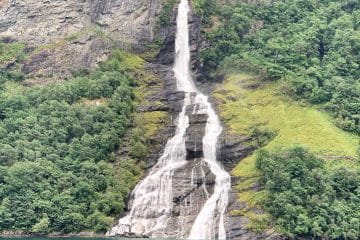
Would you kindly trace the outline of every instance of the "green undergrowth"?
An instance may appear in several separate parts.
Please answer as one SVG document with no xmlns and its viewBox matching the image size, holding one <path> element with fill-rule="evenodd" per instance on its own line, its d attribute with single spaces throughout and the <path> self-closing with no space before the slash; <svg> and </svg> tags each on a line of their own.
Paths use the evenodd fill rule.
<svg viewBox="0 0 360 240">
<path fill-rule="evenodd" d="M 136 159 L 141 161 L 145 160 L 151 147 L 151 141 L 156 135 L 160 129 L 162 129 L 168 120 L 168 115 L 166 111 L 144 111 L 136 110 L 151 105 L 156 105 L 160 106 L 162 103 L 158 102 L 152 103 L 148 102 L 148 98 L 151 94 L 155 94 L 162 86 L 162 81 L 153 73 L 145 67 L 146 61 L 138 55 L 126 52 L 119 52 L 122 65 L 133 78 L 136 79 L 136 84 L 133 90 L 134 96 L 133 102 L 135 111 L 133 113 L 131 117 L 132 119 L 132 127 L 129 131 L 130 135 L 130 155 Z M 109 62 L 110 66 L 114 63 Z"/>
<path fill-rule="evenodd" d="M 21 81 L 24 79 L 24 75 L 21 72 L 17 66 L 19 62 L 23 62 L 26 57 L 26 53 L 24 51 L 26 47 L 26 44 L 22 42 L 15 42 L 12 38 L 4 36 L 0 36 L 0 89 L 2 84 L 9 80 L 16 81 Z"/>
<path fill-rule="evenodd" d="M 11 61 L 15 60 L 15 59 L 23 56 L 23 51 L 26 46 L 23 42 L 18 42 L 4 43 L 2 38 L 1 40 L 0 38 L 0 66 L 5 63 Z"/>
<path fill-rule="evenodd" d="M 274 137 L 263 149 L 271 151 L 286 149 L 295 146 L 303 146 L 325 159 L 327 168 L 334 169 L 344 166 L 359 168 L 357 159 L 360 137 L 343 131 L 335 126 L 330 116 L 313 106 L 295 101 L 285 95 L 281 94 L 281 90 L 285 87 L 282 81 L 266 83 L 262 82 L 254 75 L 243 73 L 230 75 L 221 86 L 216 89 L 213 94 L 220 102 L 219 109 L 222 120 L 226 125 L 230 134 L 235 134 L 249 136 L 255 131 L 266 132 L 272 132 Z M 249 228 L 258 231 L 269 227 L 270 219 L 267 214 L 256 210 L 261 209 L 260 204 L 266 196 L 267 192 L 255 190 L 254 186 L 258 181 L 259 173 L 255 166 L 256 152 L 240 161 L 231 174 L 240 179 L 239 183 L 236 187 L 239 192 L 239 199 L 247 204 L 246 208 L 233 213 L 242 215 L 250 219 Z"/>
<path fill-rule="evenodd" d="M 262 200 L 262 207 L 273 217 L 271 218 L 277 232 L 291 239 L 350 239 L 357 240 L 360 236 L 359 228 L 360 198 L 360 173 L 359 169 L 342 167 L 337 169 L 328 169 L 325 165 L 326 160 L 318 157 L 305 148 L 297 146 L 279 151 L 268 151 L 262 150 L 257 154 L 256 167 L 261 172 L 259 183 L 266 190 L 267 194 L 266 198 Z"/>
<path fill-rule="evenodd" d="M 5 69 L 0 72 L 0 132 L 2 137 L 0 141 L 0 232 L 7 230 L 43 234 L 55 232 L 64 233 L 76 233 L 82 231 L 103 232 L 110 228 L 116 218 L 124 209 L 126 199 L 131 190 L 143 175 L 144 163 L 153 144 L 153 139 L 168 119 L 166 111 L 137 111 L 143 107 L 163 104 L 159 102 L 152 103 L 147 100 L 149 95 L 160 90 L 162 81 L 145 67 L 146 62 L 140 56 L 119 50 L 112 45 L 112 54 L 95 69 L 80 70 L 60 83 L 54 83 L 27 85 L 23 81 L 32 76 L 22 74 L 20 79 L 16 73 L 21 73 L 21 63 L 43 50 L 60 50 L 69 42 L 80 38 L 85 34 L 89 34 L 112 41 L 98 29 L 87 29 L 80 32 L 74 33 L 52 44 L 43 45 L 25 54 L 26 44 L 19 42 L 0 41 L 0 67 L 12 64 L 11 70 Z"/>
<path fill-rule="evenodd" d="M 268 80 L 281 80 L 287 83 L 287 93 L 295 99 L 305 101 L 314 104 L 322 104 L 324 109 L 329 112 L 334 119 L 334 123 L 343 130 L 360 134 L 360 96 L 359 45 L 357 44 L 360 40 L 359 21 L 359 14 L 360 6 L 357 1 L 339 1 L 335 0 L 321 1 L 286 0 L 269 2 L 265 1 L 236 1 L 196 0 L 200 5 L 205 17 L 217 20 L 211 23 L 203 35 L 209 46 L 200 53 L 205 71 L 210 76 L 215 76 L 229 69 L 239 69 L 254 73 Z M 208 11 L 213 1 L 217 3 L 212 11 Z"/>
</svg>

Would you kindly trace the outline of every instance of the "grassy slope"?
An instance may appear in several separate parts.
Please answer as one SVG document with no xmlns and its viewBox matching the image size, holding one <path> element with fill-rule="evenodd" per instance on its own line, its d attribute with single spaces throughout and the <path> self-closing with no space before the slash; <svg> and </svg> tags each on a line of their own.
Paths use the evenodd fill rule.
<svg viewBox="0 0 360 240">
<path fill-rule="evenodd" d="M 268 150 L 272 150 L 282 148 L 287 148 L 296 145 L 301 145 L 306 147 L 328 160 L 328 167 L 333 168 L 344 165 L 355 167 L 359 167 L 356 163 L 356 154 L 358 147 L 360 138 L 359 137 L 343 131 L 338 128 L 331 122 L 331 118 L 325 113 L 321 112 L 314 107 L 295 102 L 288 97 L 281 95 L 282 82 L 275 82 L 266 84 L 262 84 L 253 76 L 246 74 L 234 74 L 229 76 L 225 82 L 215 90 L 213 95 L 221 102 L 219 108 L 222 120 L 227 126 L 231 134 L 248 135 L 254 127 L 271 130 L 276 133 L 276 137 L 268 144 L 264 148 Z M 233 213 L 243 215 L 250 219 L 250 223 L 248 227 L 253 230 L 261 230 L 269 225 L 269 217 L 266 213 L 262 214 L 256 213 L 252 210 L 259 207 L 259 203 L 267 194 L 263 191 L 254 191 L 253 185 L 257 182 L 258 173 L 255 168 L 255 164 L 256 152 L 242 160 L 233 171 L 233 175 L 241 179 L 240 183 L 237 186 L 240 201 L 247 202 L 247 208 Z"/>
</svg>

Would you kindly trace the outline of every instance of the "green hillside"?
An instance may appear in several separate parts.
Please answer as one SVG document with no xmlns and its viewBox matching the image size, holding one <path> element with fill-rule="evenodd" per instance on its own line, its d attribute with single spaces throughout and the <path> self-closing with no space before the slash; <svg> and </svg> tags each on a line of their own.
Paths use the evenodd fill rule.
<svg viewBox="0 0 360 240">
<path fill-rule="evenodd" d="M 213 94 L 219 101 L 218 109 L 230 134 L 252 136 L 253 141 L 247 144 L 258 150 L 241 161 L 232 172 L 239 180 L 238 189 L 239 199 L 247 204 L 247 208 L 236 210 L 233 214 L 246 216 L 252 221 L 247 225 L 249 229 L 260 231 L 267 228 L 273 228 L 283 234 L 292 238 L 358 239 L 360 235 L 359 230 L 359 160 L 360 144 L 359 131 L 360 95 L 359 21 L 360 5 L 358 1 L 313 1 L 309 0 L 279 1 L 232 1 L 200 0 L 196 2 L 197 11 L 203 16 L 203 35 L 210 46 L 202 51 L 203 70 L 212 78 L 226 77 L 224 83 L 217 87 Z"/>
<path fill-rule="evenodd" d="M 296 146 L 304 147 L 318 156 L 324 159 L 324 167 L 332 172 L 342 167 L 349 169 L 360 169 L 358 154 L 360 137 L 354 134 L 348 133 L 340 129 L 333 123 L 333 119 L 325 112 L 319 110 L 320 107 L 298 102 L 283 93 L 283 81 L 265 83 L 253 75 L 247 74 L 233 74 L 226 79 L 223 84 L 216 89 L 213 94 L 221 103 L 218 107 L 223 121 L 231 134 L 246 135 L 251 135 L 254 131 L 272 133 L 273 137 L 267 145 L 259 149 L 274 152 L 280 152 Z M 244 215 L 252 220 L 248 226 L 251 230 L 261 230 L 271 226 L 271 218 L 267 213 L 258 214 L 253 211 L 254 208 L 262 208 L 268 194 L 267 190 L 258 191 L 254 190 L 254 186 L 262 175 L 262 171 L 256 168 L 258 153 L 257 151 L 240 162 L 233 171 L 233 175 L 241 179 L 237 187 L 239 194 L 239 200 L 247 203 L 247 208 L 233 213 Z M 257 142 L 251 143 L 257 146 Z"/>
</svg>

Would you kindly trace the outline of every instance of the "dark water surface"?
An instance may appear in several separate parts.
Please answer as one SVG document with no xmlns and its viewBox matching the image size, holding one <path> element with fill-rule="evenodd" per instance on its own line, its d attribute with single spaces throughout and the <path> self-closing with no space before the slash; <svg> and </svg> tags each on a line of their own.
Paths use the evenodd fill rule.
<svg viewBox="0 0 360 240">
<path fill-rule="evenodd" d="M 42 236 L 36 237 L 32 236 L 26 237 L 27 236 L 16 237 L 12 237 L 8 236 L 10 237 L 0 237 L 0 240 L 149 240 L 149 238 L 134 238 L 114 237 L 40 237 Z M 165 240 L 162 238 L 151 238 L 151 240 Z M 179 240 L 177 239 L 165 239 L 168 240 Z"/>
<path fill-rule="evenodd" d="M 38 236 L 40 237 L 35 237 L 33 236 L 29 237 L 23 236 L 25 237 L 0 237 L 0 240 L 133 240 L 131 239 L 135 240 L 135 238 L 128 238 L 106 237 L 97 237 L 99 238 L 93 237 L 44 237 Z M 140 238 L 136 238 L 136 240 L 143 240 Z M 143 239 L 147 239 L 149 238 L 145 238 Z M 152 239 L 155 240 L 157 239 Z"/>
<path fill-rule="evenodd" d="M 98 237 L 100 238 L 92 237 L 40 237 L 42 236 L 36 237 L 32 236 L 26 237 L 27 236 L 24 236 L 20 237 L 0 237 L 0 240 L 113 240 L 119 240 L 124 239 L 128 240 L 131 238 L 114 238 Z"/>
</svg>

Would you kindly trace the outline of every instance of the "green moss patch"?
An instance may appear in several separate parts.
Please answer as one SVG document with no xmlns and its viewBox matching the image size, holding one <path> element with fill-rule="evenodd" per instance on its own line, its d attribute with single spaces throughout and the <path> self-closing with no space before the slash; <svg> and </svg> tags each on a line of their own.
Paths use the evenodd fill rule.
<svg viewBox="0 0 360 240">
<path fill-rule="evenodd" d="M 223 84 L 214 91 L 213 96 L 217 98 L 220 103 L 218 108 L 222 119 L 231 134 L 247 135 L 251 135 L 254 129 L 260 129 L 269 130 L 275 133 L 275 137 L 262 149 L 271 150 L 275 150 L 292 147 L 298 145 L 305 147 L 326 159 L 328 168 L 336 168 L 345 165 L 355 167 L 357 166 L 357 150 L 359 146 L 359 137 L 350 133 L 345 132 L 336 127 L 329 116 L 315 107 L 297 102 L 282 94 L 281 91 L 284 86 L 282 81 L 266 83 L 260 81 L 256 76 L 249 74 L 242 73 L 240 74 L 234 74 L 228 77 Z M 262 199 L 266 196 L 266 192 L 262 191 L 255 191 L 254 186 L 257 182 L 259 174 L 255 167 L 256 152 L 242 160 L 235 168 L 232 173 L 241 180 L 236 187 L 239 192 L 239 200 L 247 203 L 247 209 L 242 210 L 242 214 L 250 219 L 249 227 L 254 229 L 253 223 L 257 226 L 256 223 L 260 214 L 253 213 L 252 208 L 259 207 Z"/>
<path fill-rule="evenodd" d="M 23 42 L 18 42 L 6 43 L 2 42 L 1 37 L 0 40 L 0 66 L 5 63 L 8 62 L 13 61 L 22 56 L 23 55 L 24 55 L 23 51 L 26 46 Z"/>
</svg>

